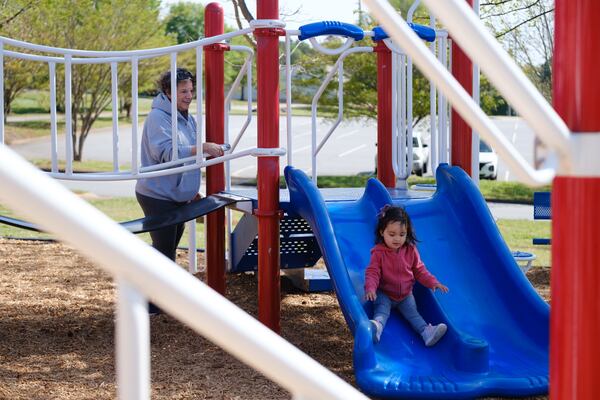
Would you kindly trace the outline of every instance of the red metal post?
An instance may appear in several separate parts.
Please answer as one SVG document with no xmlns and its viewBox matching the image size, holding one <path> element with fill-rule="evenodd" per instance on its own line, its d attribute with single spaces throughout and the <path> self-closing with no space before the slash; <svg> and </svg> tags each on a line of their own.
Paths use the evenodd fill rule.
<svg viewBox="0 0 600 400">
<path fill-rule="evenodd" d="M 472 139 L 472 132 L 471 128 L 459 115 L 456 111 L 452 110 L 451 118 L 452 130 L 451 157 L 451 164 L 460 167 L 469 175 L 471 175 Z M 469 94 L 472 94 L 473 72 L 473 65 L 471 61 L 454 40 L 452 43 L 452 73 Z M 466 0 L 472 8 L 473 0 Z"/>
<path fill-rule="evenodd" d="M 258 271 L 259 321 L 276 332 L 280 332 L 280 246 L 279 237 L 280 233 L 279 218 L 279 157 L 259 157 L 258 162 L 258 209 L 254 211 L 258 219 Z M 279 36 L 284 33 L 281 29 L 271 28 L 257 28 L 254 33 L 257 41 L 257 73 L 258 83 L 257 104 L 258 148 L 279 148 Z M 278 0 L 257 0 L 257 19 L 279 19 Z"/>
<path fill-rule="evenodd" d="M 205 57 L 206 124 L 206 138 L 207 142 L 224 143 L 224 53 L 226 46 L 216 44 L 204 47 Z M 212 213 L 208 214 L 206 224 L 206 242 L 207 284 L 221 294 L 225 293 L 225 211 L 221 209 Z M 224 15 L 222 6 L 218 3 L 209 3 L 205 9 L 205 37 L 218 35 L 224 33 Z M 207 167 L 206 176 L 206 195 L 215 194 L 225 189 L 224 165 L 222 164 Z"/>
<path fill-rule="evenodd" d="M 392 164 L 392 59 L 392 55 L 391 51 L 382 41 L 378 41 L 374 49 L 377 55 L 377 90 L 378 94 L 377 135 L 377 177 L 386 187 L 395 188 L 395 176 Z"/>
<path fill-rule="evenodd" d="M 600 357 L 600 304 L 597 287 L 600 280 L 600 257 L 598 251 L 598 240 L 600 233 L 600 176 L 584 177 L 576 170 L 574 176 L 560 176 L 555 179 L 552 192 L 552 268 L 551 285 L 552 295 L 550 355 L 550 394 L 552 399 L 567 399 L 590 400 L 600 398 L 600 382 L 598 378 L 597 362 Z M 600 45 L 596 23 L 597 17 L 600 13 L 600 3 L 596 0 L 555 0 L 555 48 L 553 60 L 553 102 L 555 108 L 575 135 L 591 134 L 600 135 L 600 80 L 598 76 L 598 66 L 600 62 Z"/>
</svg>

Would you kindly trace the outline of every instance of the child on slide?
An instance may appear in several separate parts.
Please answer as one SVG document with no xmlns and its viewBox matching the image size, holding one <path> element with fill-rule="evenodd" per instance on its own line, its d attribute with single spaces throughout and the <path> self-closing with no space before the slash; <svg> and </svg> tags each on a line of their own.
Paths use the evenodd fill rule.
<svg viewBox="0 0 600 400">
<path fill-rule="evenodd" d="M 375 245 L 371 250 L 371 259 L 365 273 L 365 299 L 374 302 L 374 314 L 371 322 L 373 329 L 375 342 L 379 342 L 382 333 L 390 314 L 392 308 L 396 309 L 410 324 L 415 331 L 421 335 L 426 346 L 433 346 L 443 337 L 448 327 L 442 323 L 435 325 L 428 324 L 418 312 L 415 300 L 412 291 L 415 280 L 432 290 L 439 289 L 445 294 L 450 290 L 440 282 L 425 268 L 415 244 L 417 240 L 409 216 L 403 208 L 389 205 L 385 205 L 379 214 L 375 235 Z"/>
</svg>

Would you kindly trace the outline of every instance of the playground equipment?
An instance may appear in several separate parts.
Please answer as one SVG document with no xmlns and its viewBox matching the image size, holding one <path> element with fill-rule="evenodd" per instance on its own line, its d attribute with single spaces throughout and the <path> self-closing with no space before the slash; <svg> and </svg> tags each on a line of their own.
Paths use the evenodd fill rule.
<svg viewBox="0 0 600 400">
<path fill-rule="evenodd" d="M 311 244 L 318 243 L 328 265 L 346 319 L 355 336 L 355 366 L 359 385 L 365 392 L 386 397 L 464 397 L 489 394 L 513 395 L 543 393 L 548 388 L 548 307 L 532 292 L 500 237 L 483 203 L 464 174 L 444 165 L 437 169 L 438 186 L 435 194 L 405 190 L 411 165 L 410 80 L 412 59 L 436 86 L 432 91 L 432 166 L 455 160 L 450 147 L 456 138 L 448 127 L 449 112 L 446 101 L 491 144 L 520 179 L 531 184 L 549 183 L 559 166 L 561 174 L 599 174 L 591 139 L 572 139 L 569 128 L 505 55 L 461 0 L 427 1 L 468 55 L 480 62 L 483 70 L 556 155 L 543 170 L 535 170 L 519 156 L 448 72 L 448 34 L 434 27 L 407 26 L 387 4 L 379 0 L 364 0 L 384 27 L 368 33 L 347 24 L 327 23 L 316 29 L 284 30 L 274 0 L 259 1 L 258 17 L 249 28 L 223 35 L 222 8 L 213 4 L 207 6 L 207 39 L 168 48 L 126 52 L 96 52 L 49 48 L 2 38 L 2 44 L 56 55 L 48 57 L 0 49 L 1 56 L 48 62 L 51 80 L 52 176 L 63 179 L 134 179 L 206 167 L 208 196 L 230 188 L 223 177 L 229 174 L 219 163 L 250 155 L 258 157 L 258 190 L 245 193 L 235 207 L 252 214 L 232 232 L 230 263 L 240 264 L 258 236 L 253 262 L 259 273 L 259 319 L 275 331 L 279 329 L 279 282 L 280 252 L 280 208 L 292 220 L 302 216 L 311 224 L 310 236 L 304 223 L 290 222 L 292 229 L 283 236 L 296 241 L 298 228 Z M 258 41 L 258 145 L 254 148 L 235 152 L 246 123 L 232 144 L 232 153 L 208 162 L 201 157 L 178 159 L 152 170 L 139 168 L 136 150 L 131 152 L 131 170 L 121 171 L 116 150 L 112 173 L 80 176 L 72 171 L 72 142 L 66 140 L 66 172 L 58 172 L 55 81 L 56 63 L 65 64 L 66 137 L 70 137 L 70 79 L 72 66 L 82 63 L 109 63 L 112 71 L 114 105 L 118 63 L 131 63 L 133 110 L 132 149 L 138 149 L 137 71 L 139 59 L 170 54 L 172 71 L 176 71 L 178 51 L 196 49 L 197 60 L 198 122 L 202 122 L 203 55 L 206 51 L 206 77 L 207 141 L 228 142 L 224 105 L 232 96 L 224 96 L 222 81 L 223 51 L 244 51 L 248 57 L 234 85 L 239 85 L 243 74 L 251 75 L 252 50 L 223 43 L 230 37 L 253 32 Z M 260 327 L 241 340 L 239 331 L 240 313 L 232 312 L 228 325 L 233 333 L 223 336 L 226 315 L 231 309 L 206 316 L 213 324 L 199 326 L 197 315 L 214 311 L 216 303 L 227 307 L 220 297 L 209 297 L 210 310 L 200 298 L 208 292 L 204 286 L 179 273 L 172 279 L 174 267 L 91 211 L 56 188 L 2 148 L 0 175 L 10 190 L 1 192 L 2 199 L 45 229 L 81 248 L 86 254 L 119 278 L 118 360 L 120 398 L 146 398 L 148 381 L 148 337 L 144 295 L 159 293 L 157 304 L 288 388 L 292 393 L 312 398 L 361 398 L 357 394 L 290 349 L 296 358 L 285 360 L 286 345 L 281 341 L 259 341 Z M 286 90 L 291 111 L 290 37 L 309 38 L 318 50 L 324 50 L 314 38 L 321 34 L 336 34 L 349 38 L 336 52 L 338 60 L 313 100 L 313 122 L 316 118 L 318 98 L 336 72 L 343 88 L 343 59 L 356 52 L 373 52 L 373 46 L 352 47 L 354 41 L 366 36 L 376 40 L 380 94 L 378 130 L 378 177 L 387 189 L 373 182 L 366 189 L 318 191 L 301 173 L 287 169 L 291 195 L 279 191 L 279 157 L 287 153 L 287 165 L 293 165 L 291 115 L 288 111 L 288 148 L 279 149 L 278 88 L 278 36 L 286 36 Z M 412 343 L 413 336 L 399 319 L 392 319 L 380 345 L 373 345 L 360 295 L 366 230 L 374 223 L 374 206 L 389 201 L 407 205 L 424 240 L 421 254 L 434 273 L 450 283 L 452 294 L 441 300 L 417 288 L 417 296 L 428 316 L 447 322 L 450 334 L 431 350 Z M 551 331 L 557 338 L 552 352 L 579 374 L 569 378 L 567 366 L 553 367 L 560 384 L 551 390 L 567 394 L 577 380 L 577 391 L 593 395 L 593 357 L 568 358 L 567 353 L 582 353 L 581 343 L 592 346 L 598 327 L 585 320 L 588 328 L 563 334 L 556 318 Z M 552 234 L 561 245 L 552 256 L 560 266 L 580 256 L 587 273 L 595 277 L 591 238 L 575 242 L 563 233 L 588 227 L 598 218 L 569 217 L 559 209 L 555 218 L 561 230 Z M 220 211 L 209 216 L 210 246 L 208 252 L 208 284 L 224 293 L 224 213 Z M 579 275 L 557 272 L 569 285 L 552 297 L 560 315 L 570 328 L 581 327 L 581 315 L 569 316 L 568 296 L 584 299 L 572 287 L 592 288 Z M 564 205 L 581 201 L 570 193 L 580 193 L 585 200 L 600 198 L 595 179 L 582 189 L 570 177 L 556 180 L 554 191 Z M 316 122 L 312 123 L 312 181 L 317 182 L 317 155 L 336 128 L 332 128 L 318 144 Z M 318 254 L 302 245 L 287 254 L 306 253 L 287 264 L 309 264 Z M 445 264 L 433 254 L 432 245 L 445 249 Z M 251 357 L 264 351 L 273 368 Z M 493 332 L 499 319 L 509 328 L 501 335 Z M 72 211 L 53 198 L 58 192 L 68 200 Z M 598 119 L 583 125 L 582 130 L 599 130 Z M 414 32 L 426 40 L 436 37 L 428 49 Z M 478 256 L 484 249 L 489 260 L 484 266 Z M 592 314 L 599 306 L 580 301 Z M 507 299 L 504 289 L 516 291 L 515 299 Z M 568 340 L 579 335 L 586 340 L 572 344 Z M 473 311 L 473 320 L 464 310 L 466 303 Z M 99 254 L 112 254 L 110 264 Z M 447 265 L 462 273 L 451 275 Z M 201 123 L 197 143 L 203 142 Z M 453 205 L 445 208 L 439 204 L 445 201 Z M 113 133 L 119 129 L 113 117 Z M 87 212 L 92 218 L 79 221 Z M 341 88 L 337 95 L 343 107 Z M 580 8 L 587 0 L 577 0 Z M 119 146 L 115 132 L 114 148 Z"/>
</svg>

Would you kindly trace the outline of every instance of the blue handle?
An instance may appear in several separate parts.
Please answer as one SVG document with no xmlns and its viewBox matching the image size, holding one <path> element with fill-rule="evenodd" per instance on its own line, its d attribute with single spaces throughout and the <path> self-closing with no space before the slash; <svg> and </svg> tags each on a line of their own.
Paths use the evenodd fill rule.
<svg viewBox="0 0 600 400">
<path fill-rule="evenodd" d="M 424 40 L 429 42 L 433 42 L 435 40 L 436 36 L 435 30 L 432 28 L 427 26 L 411 23 L 407 23 L 419 37 Z M 374 35 L 373 40 L 377 41 L 385 39 L 389 37 L 385 31 L 380 27 L 378 26 L 373 29 Z"/>
<path fill-rule="evenodd" d="M 322 35 L 339 35 L 349 37 L 355 40 L 362 40 L 364 37 L 364 31 L 359 27 L 353 24 L 336 21 L 322 21 L 301 26 L 299 29 L 300 31 L 299 40 L 303 40 Z"/>
</svg>

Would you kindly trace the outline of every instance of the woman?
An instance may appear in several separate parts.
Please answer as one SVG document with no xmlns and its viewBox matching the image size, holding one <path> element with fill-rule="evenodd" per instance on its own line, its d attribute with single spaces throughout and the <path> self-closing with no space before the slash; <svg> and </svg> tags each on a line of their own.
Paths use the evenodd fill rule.
<svg viewBox="0 0 600 400">
<path fill-rule="evenodd" d="M 199 197 L 200 169 L 195 169 L 187 172 L 157 177 L 138 179 L 136 186 L 136 197 L 145 215 L 149 216 L 167 213 Z M 141 148 L 141 165 L 145 167 L 171 161 L 173 152 L 171 102 L 171 71 L 162 74 L 158 83 L 161 92 L 154 98 L 151 110 L 144 125 Z M 194 92 L 194 77 L 187 69 L 178 68 L 176 76 L 177 81 L 178 157 L 182 159 L 196 154 L 196 137 L 197 125 L 195 119 L 188 113 Z M 166 256 L 175 261 L 177 247 L 184 231 L 184 223 L 151 232 L 152 246 Z M 213 143 L 204 143 L 202 149 L 211 157 L 223 156 L 223 151 L 220 145 Z M 151 303 L 149 312 L 156 311 Z"/>
</svg>

